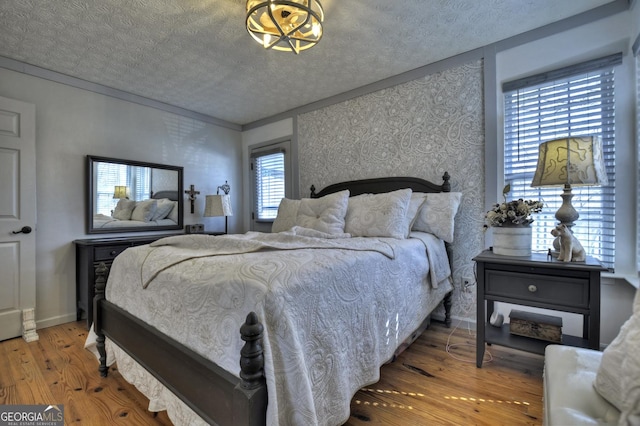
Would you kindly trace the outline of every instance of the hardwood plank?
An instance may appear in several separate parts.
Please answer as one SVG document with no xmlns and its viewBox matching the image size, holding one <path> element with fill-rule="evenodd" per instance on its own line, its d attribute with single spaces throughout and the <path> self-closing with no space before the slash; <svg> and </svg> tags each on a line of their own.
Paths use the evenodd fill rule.
<svg viewBox="0 0 640 426">
<path fill-rule="evenodd" d="M 155 413 L 147 411 L 149 401 L 120 375 L 116 367 L 111 367 L 108 378 L 101 378 L 97 371 L 97 362 L 94 356 L 83 348 L 87 333 L 83 322 L 76 322 L 39 330 L 40 341 L 27 343 L 21 338 L 12 339 L 0 343 L 0 353 L 3 359 L 0 363 L 0 404 L 64 404 L 65 414 L 65 424 L 119 425 L 172 425 L 165 412 Z M 23 385 L 24 377 L 39 376 L 39 381 L 29 380 Z M 20 365 L 28 365 L 28 373 L 21 374 Z M 46 398 L 37 394 L 47 391 Z M 5 354 L 10 355 L 6 360 Z"/>
<path fill-rule="evenodd" d="M 351 403 L 352 415 L 347 425 L 465 424 L 492 425 L 499 424 L 520 425 L 538 425 L 542 423 L 542 379 L 543 357 L 522 352 L 493 346 L 487 350 L 494 356 L 492 361 L 484 364 L 482 369 L 475 368 L 475 339 L 462 329 L 454 330 L 450 343 L 459 345 L 445 351 L 451 330 L 435 322 L 419 339 L 392 364 L 383 366 L 380 382 L 358 391 Z"/>
<path fill-rule="evenodd" d="M 393 363 L 383 366 L 379 381 L 358 391 L 351 402 L 352 414 L 346 426 L 378 425 L 403 426 L 410 424 L 540 425 L 542 421 L 542 379 L 543 357 L 496 346 L 486 347 L 493 359 L 478 370 L 475 366 L 475 337 L 462 329 L 448 329 L 436 321 Z M 0 342 L 0 404 L 65 404 L 65 424 L 100 425 L 171 425 L 166 412 L 152 413 L 147 411 L 148 400 L 121 376 L 116 367 L 112 367 L 107 378 L 99 377 L 95 357 L 83 348 L 87 333 L 82 321 L 39 330 L 40 341 L 27 343 L 20 338 Z M 453 345 L 447 353 L 447 342 Z"/>
</svg>

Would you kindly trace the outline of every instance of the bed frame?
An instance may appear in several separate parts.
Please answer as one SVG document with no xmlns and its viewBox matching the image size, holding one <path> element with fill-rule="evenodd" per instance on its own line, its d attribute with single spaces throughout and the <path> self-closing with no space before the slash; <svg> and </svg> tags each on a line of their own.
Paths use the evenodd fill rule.
<svg viewBox="0 0 640 426">
<path fill-rule="evenodd" d="M 105 299 L 107 268 L 103 263 L 96 268 L 96 294 L 94 300 L 94 328 L 100 364 L 99 371 L 102 378 L 107 376 L 105 337 L 113 341 L 207 422 L 222 425 L 262 425 L 266 423 L 267 389 L 263 370 L 262 325 L 254 312 L 249 313 L 245 322 L 240 328 L 241 338 L 246 342 L 241 351 L 240 365 L 241 370 L 239 379 L 219 366 L 163 334 L 149 325 Z M 333 184 L 316 193 L 315 188 L 311 186 L 311 197 L 319 197 L 349 188 L 352 196 L 367 193 L 381 193 L 410 187 L 415 192 L 450 192 L 449 174 L 445 171 L 442 184 L 438 185 L 419 178 L 397 177 L 359 180 Z M 447 293 L 443 302 L 445 309 L 445 323 L 450 327 L 451 293 Z"/>
</svg>

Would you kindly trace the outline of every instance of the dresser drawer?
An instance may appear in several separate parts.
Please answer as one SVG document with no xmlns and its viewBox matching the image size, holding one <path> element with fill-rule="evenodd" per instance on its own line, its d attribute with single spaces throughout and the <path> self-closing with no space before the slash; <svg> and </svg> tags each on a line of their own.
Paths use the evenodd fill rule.
<svg viewBox="0 0 640 426">
<path fill-rule="evenodd" d="M 529 302 L 535 302 L 581 308 L 589 308 L 589 283 L 588 279 L 546 275 L 532 274 L 490 270 L 485 272 L 486 276 L 485 295 L 514 299 L 523 299 Z"/>
<path fill-rule="evenodd" d="M 94 261 L 107 261 L 112 260 L 130 246 L 126 245 L 118 245 L 116 246 L 111 246 L 95 247 L 94 252 Z"/>
</svg>

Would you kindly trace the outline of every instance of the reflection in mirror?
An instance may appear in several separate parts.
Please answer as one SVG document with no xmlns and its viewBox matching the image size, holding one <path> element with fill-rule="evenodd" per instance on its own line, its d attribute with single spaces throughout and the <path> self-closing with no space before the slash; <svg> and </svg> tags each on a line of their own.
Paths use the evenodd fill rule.
<svg viewBox="0 0 640 426">
<path fill-rule="evenodd" d="M 172 166 L 93 156 L 87 156 L 88 182 L 87 215 L 88 233 L 99 233 L 183 229 L 183 199 L 180 191 L 182 187 L 183 171 L 182 167 Z"/>
</svg>

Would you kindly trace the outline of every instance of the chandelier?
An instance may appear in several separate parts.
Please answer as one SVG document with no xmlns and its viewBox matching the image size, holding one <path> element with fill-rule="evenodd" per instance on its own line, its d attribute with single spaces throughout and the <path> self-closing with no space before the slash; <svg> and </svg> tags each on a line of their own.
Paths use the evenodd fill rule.
<svg viewBox="0 0 640 426">
<path fill-rule="evenodd" d="M 324 12 L 319 0 L 248 0 L 246 6 L 246 24 L 249 34 L 266 49 L 272 49 L 282 51 L 292 51 L 297 54 L 301 51 L 311 48 L 318 43 L 322 36 L 322 23 L 324 19 Z"/>
</svg>

